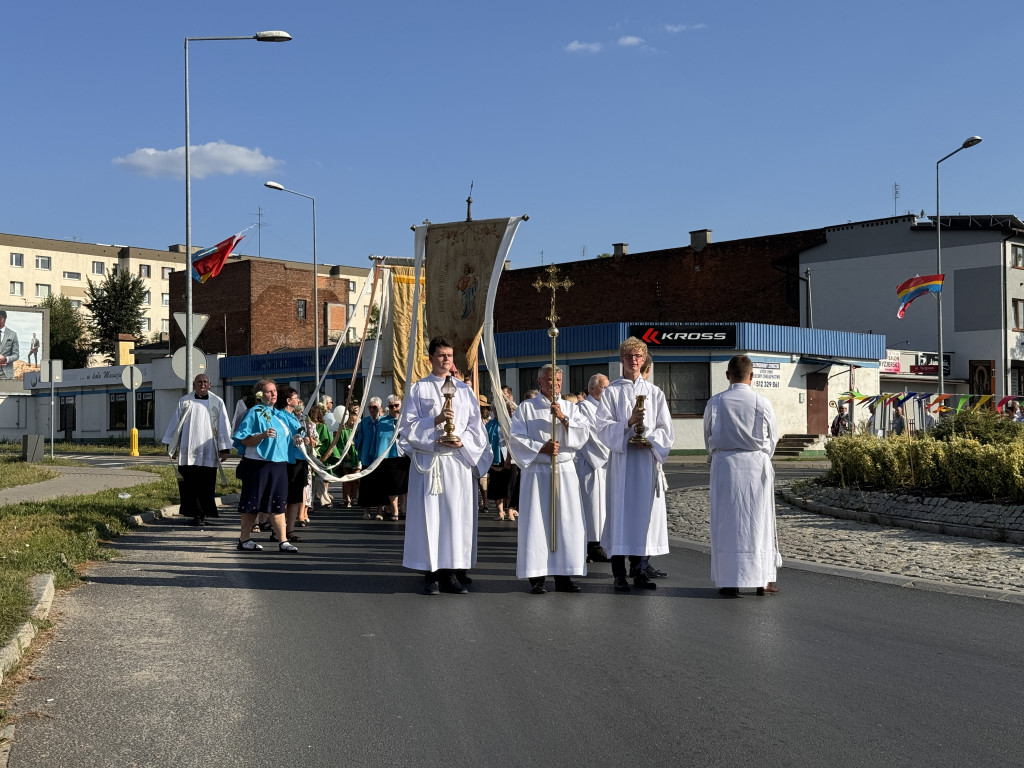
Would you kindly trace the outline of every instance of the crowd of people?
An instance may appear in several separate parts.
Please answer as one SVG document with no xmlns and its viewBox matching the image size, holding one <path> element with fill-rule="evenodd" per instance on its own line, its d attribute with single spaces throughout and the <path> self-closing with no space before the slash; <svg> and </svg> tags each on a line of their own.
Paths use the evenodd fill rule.
<svg viewBox="0 0 1024 768">
<path fill-rule="evenodd" d="M 457 374 L 451 342 L 436 336 L 429 343 L 431 374 L 411 385 L 406 397 L 371 398 L 361 421 L 355 406 L 336 419 L 330 397 L 312 407 L 306 417 L 298 391 L 268 379 L 256 384 L 258 402 L 228 427 L 224 402 L 210 392 L 206 375 L 197 376 L 164 440 L 179 463 L 183 512 L 201 526 L 217 514 L 213 494 L 216 473 L 232 444 L 242 457 L 236 473 L 241 481 L 239 551 L 263 550 L 251 534 L 268 531 L 281 552 L 295 553 L 311 508 L 360 506 L 364 520 L 405 520 L 403 566 L 423 574 L 425 594 L 466 593 L 477 558 L 478 519 L 494 502 L 498 519 L 517 523 L 516 577 L 528 581 L 531 594 L 546 594 L 549 576 L 557 592 L 581 592 L 572 577 L 586 575 L 589 563 L 610 562 L 615 591 L 653 590 L 666 573 L 653 566 L 650 558 L 669 553 L 664 465 L 674 442 L 674 427 L 665 395 L 651 380 L 653 361 L 645 343 L 632 336 L 619 347 L 622 375 L 613 382 L 601 373 L 590 378 L 586 392 L 562 396 L 562 370 L 549 364 L 540 369 L 536 386 L 517 404 L 506 386 L 492 404 Z M 740 588 L 753 587 L 761 594 L 774 593 L 778 553 L 775 545 L 771 458 L 777 436 L 771 405 L 750 389 L 752 366 L 746 357 L 729 361 L 730 389 L 710 400 L 705 417 L 705 436 L 712 468 L 712 577 L 724 596 L 735 596 Z M 346 477 L 336 501 L 322 475 Z M 506 436 L 495 411 L 503 408 L 511 423 Z"/>
</svg>

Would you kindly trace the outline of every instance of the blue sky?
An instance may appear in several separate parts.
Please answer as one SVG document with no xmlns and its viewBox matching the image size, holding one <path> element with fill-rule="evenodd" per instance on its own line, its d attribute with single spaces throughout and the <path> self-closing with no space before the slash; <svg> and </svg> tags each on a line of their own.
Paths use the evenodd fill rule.
<svg viewBox="0 0 1024 768">
<path fill-rule="evenodd" d="M 317 198 L 318 255 L 321 262 L 368 267 L 368 254 L 412 255 L 411 224 L 462 220 L 471 180 L 476 219 L 529 213 L 510 254 L 516 267 L 574 260 L 629 242 L 632 253 L 687 244 L 690 230 L 711 228 L 715 242 L 935 209 L 935 162 L 975 133 L 985 141 L 942 164 L 942 212 L 1024 214 L 1020 192 L 1022 103 L 1014 96 L 1022 59 L 1006 32 L 1021 26 L 1020 2 L 953 3 L 687 2 L 586 0 L 504 3 L 450 1 L 369 3 L 187 0 L 170 5 L 109 0 L 100 4 L 42 1 L 4 4 L 0 89 L 4 109 L 0 232 L 157 248 L 184 242 L 183 117 L 183 38 L 284 29 L 295 39 L 285 44 L 198 42 L 190 44 L 191 141 L 193 154 L 193 243 L 208 246 L 254 223 L 263 207 L 262 246 L 253 228 L 240 251 L 306 261 L 312 254 L 309 201 L 262 187 L 268 179 Z"/>
</svg>

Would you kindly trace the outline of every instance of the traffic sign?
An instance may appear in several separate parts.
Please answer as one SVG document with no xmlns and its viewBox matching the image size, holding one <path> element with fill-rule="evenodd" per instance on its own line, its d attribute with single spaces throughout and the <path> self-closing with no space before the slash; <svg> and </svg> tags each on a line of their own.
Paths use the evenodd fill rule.
<svg viewBox="0 0 1024 768">
<path fill-rule="evenodd" d="M 172 370 L 178 378 L 184 380 L 186 375 L 186 347 L 181 347 L 173 353 L 171 362 Z M 196 347 L 192 347 L 192 367 L 194 376 L 206 372 L 207 366 L 205 353 Z"/>
<path fill-rule="evenodd" d="M 123 369 L 121 379 L 123 385 L 126 389 L 133 390 L 137 389 L 143 382 L 143 378 L 141 370 L 137 366 L 129 365 Z"/>
</svg>

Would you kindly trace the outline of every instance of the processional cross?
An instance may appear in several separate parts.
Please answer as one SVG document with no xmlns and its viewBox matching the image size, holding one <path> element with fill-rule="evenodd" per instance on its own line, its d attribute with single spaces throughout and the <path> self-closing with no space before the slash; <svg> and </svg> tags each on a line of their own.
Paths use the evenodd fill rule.
<svg viewBox="0 0 1024 768">
<path fill-rule="evenodd" d="M 553 406 L 557 397 L 555 373 L 556 367 L 556 340 L 559 332 L 556 323 L 559 318 L 556 312 L 556 293 L 559 288 L 567 290 L 572 286 L 572 282 L 567 279 L 558 280 L 558 267 L 553 264 L 545 269 L 548 274 L 548 278 L 545 282 L 539 276 L 532 286 L 539 291 L 550 290 L 551 294 L 550 303 L 550 313 L 547 317 L 551 325 L 547 332 L 551 340 L 551 399 Z M 550 512 L 551 517 L 550 536 L 550 551 L 554 552 L 557 548 L 557 511 L 558 489 L 557 458 L 553 453 L 551 460 Z M 552 411 L 551 418 L 551 438 L 553 442 L 556 438 L 557 418 Z"/>
</svg>

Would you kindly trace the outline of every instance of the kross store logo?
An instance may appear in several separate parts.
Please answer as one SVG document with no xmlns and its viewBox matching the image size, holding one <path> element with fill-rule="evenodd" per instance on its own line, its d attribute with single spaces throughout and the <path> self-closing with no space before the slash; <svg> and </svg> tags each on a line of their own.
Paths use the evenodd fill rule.
<svg viewBox="0 0 1024 768">
<path fill-rule="evenodd" d="M 664 341 L 724 341 L 728 338 L 726 332 L 667 332 L 661 334 L 661 340 L 658 339 L 659 331 L 650 327 L 643 335 L 642 338 L 646 343 L 660 344 Z"/>
</svg>

